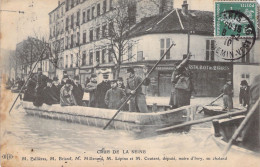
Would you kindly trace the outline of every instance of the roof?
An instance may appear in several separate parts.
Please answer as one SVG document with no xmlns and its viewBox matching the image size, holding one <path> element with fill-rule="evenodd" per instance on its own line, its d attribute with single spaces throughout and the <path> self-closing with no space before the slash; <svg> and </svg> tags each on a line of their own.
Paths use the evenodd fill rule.
<svg viewBox="0 0 260 167">
<path fill-rule="evenodd" d="M 213 12 L 208 11 L 190 10 L 189 11 L 189 15 L 185 15 L 183 14 L 181 9 L 175 9 L 163 14 L 145 18 L 139 23 L 134 26 L 129 33 L 130 37 L 138 36 L 146 34 L 170 33 L 186 33 L 189 29 L 189 25 L 192 32 L 193 30 L 193 34 L 208 35 L 212 35 L 213 37 L 214 29 L 213 24 L 214 26 L 213 19 Z"/>
<path fill-rule="evenodd" d="M 64 1 L 60 3 L 56 8 L 49 12 L 49 15 L 53 13 L 54 12 L 63 5 L 65 4 L 65 1 Z"/>
</svg>

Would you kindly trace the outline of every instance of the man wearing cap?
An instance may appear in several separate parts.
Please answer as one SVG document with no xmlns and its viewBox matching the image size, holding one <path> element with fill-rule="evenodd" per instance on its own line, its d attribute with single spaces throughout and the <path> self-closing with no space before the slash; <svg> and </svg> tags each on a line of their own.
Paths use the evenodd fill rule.
<svg viewBox="0 0 260 167">
<path fill-rule="evenodd" d="M 117 83 L 117 87 L 123 89 L 125 89 L 125 84 L 124 86 L 123 78 L 122 77 L 118 77 Z"/>
<path fill-rule="evenodd" d="M 102 108 L 107 108 L 107 104 L 105 102 L 105 97 L 106 93 L 111 87 L 110 83 L 108 79 L 108 74 L 103 74 L 103 81 L 97 85 L 96 96 L 97 107 Z"/>
<path fill-rule="evenodd" d="M 72 83 L 73 87 L 73 88 L 72 92 L 75 98 L 77 105 L 82 106 L 82 101 L 84 93 L 82 86 L 80 84 L 79 77 L 78 75 L 74 77 L 73 84 Z"/>
<path fill-rule="evenodd" d="M 144 112 L 144 113 L 148 112 L 145 96 L 143 92 L 142 93 L 142 89 L 141 85 L 135 92 L 135 90 L 140 83 L 142 82 L 142 78 L 138 76 L 135 76 L 135 73 L 133 68 L 128 68 L 127 71 L 127 73 L 129 77 L 127 80 L 126 91 L 127 94 L 131 94 L 134 96 L 130 99 L 129 110 L 131 112 Z M 146 79 L 143 85 L 148 86 L 149 84 L 149 79 Z"/>
<path fill-rule="evenodd" d="M 47 105 L 58 104 L 57 102 L 58 100 L 59 99 L 55 98 L 54 93 L 51 88 L 52 86 L 52 80 L 48 78 L 47 79 L 47 85 L 43 90 L 43 95 L 44 103 L 49 104 Z"/>
<path fill-rule="evenodd" d="M 120 88 L 117 87 L 117 80 L 113 80 L 109 82 L 111 83 L 111 89 L 109 89 L 106 93 L 105 98 L 105 102 L 107 105 L 109 109 L 118 109 L 122 103 L 123 103 L 126 98 L 126 94 L 124 90 Z"/>
<path fill-rule="evenodd" d="M 68 80 L 67 78 L 66 83 L 61 89 L 60 94 L 60 102 L 61 106 L 70 106 L 75 105 L 77 104 L 73 95 L 72 91 L 73 89 L 72 82 L 69 78 Z"/>
<path fill-rule="evenodd" d="M 233 102 L 232 97 L 233 93 L 231 80 L 228 80 L 226 84 L 223 86 L 222 91 L 224 93 L 223 98 L 223 106 L 224 104 L 223 110 L 224 110 L 228 109 L 229 113 L 233 107 Z"/>
<path fill-rule="evenodd" d="M 55 103 L 59 104 L 60 102 L 60 92 L 61 86 L 58 81 L 59 80 L 58 77 L 54 77 L 53 80 L 52 86 L 51 89 L 53 93 L 53 95 L 57 101 Z"/>
<path fill-rule="evenodd" d="M 89 101 L 88 106 L 91 107 L 95 107 L 97 106 L 96 101 L 96 93 L 97 83 L 96 78 L 97 78 L 96 74 L 91 74 L 90 81 L 86 86 L 85 91 L 89 93 Z"/>
<path fill-rule="evenodd" d="M 245 107 L 249 105 L 249 88 L 248 84 L 246 80 L 242 80 L 240 85 L 241 85 L 240 89 L 239 98 L 240 105 Z"/>
</svg>

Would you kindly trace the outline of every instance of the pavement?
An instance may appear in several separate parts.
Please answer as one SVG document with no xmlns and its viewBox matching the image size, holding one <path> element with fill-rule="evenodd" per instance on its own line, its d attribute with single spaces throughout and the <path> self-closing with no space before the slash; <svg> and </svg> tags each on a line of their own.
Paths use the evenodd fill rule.
<svg viewBox="0 0 260 167">
<path fill-rule="evenodd" d="M 148 105 L 151 105 L 155 103 L 158 105 L 169 105 L 169 103 L 170 97 L 162 97 L 146 96 L 146 101 Z M 191 105 L 206 105 L 212 102 L 216 97 L 192 97 L 191 100 Z M 238 97 L 234 97 L 233 100 L 233 105 L 235 108 L 239 108 L 239 99 Z M 214 104 L 222 106 L 223 104 L 223 102 L 222 97 L 215 102 L 214 103 Z M 83 100 L 87 100 L 89 99 L 89 95 L 88 93 L 84 93 L 84 95 Z"/>
</svg>

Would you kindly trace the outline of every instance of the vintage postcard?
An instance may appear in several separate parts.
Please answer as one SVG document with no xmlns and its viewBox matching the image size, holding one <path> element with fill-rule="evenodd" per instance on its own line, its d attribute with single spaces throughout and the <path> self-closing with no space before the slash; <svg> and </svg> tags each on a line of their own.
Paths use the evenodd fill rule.
<svg viewBox="0 0 260 167">
<path fill-rule="evenodd" d="M 53 166 L 58 167 L 131 166 L 228 166 L 248 167 L 260 165 L 260 109 L 259 105 L 260 75 L 260 63 L 259 18 L 260 0 L 85 0 L 2 0 L 0 6 L 0 129 L 0 167 L 24 167 Z"/>
</svg>

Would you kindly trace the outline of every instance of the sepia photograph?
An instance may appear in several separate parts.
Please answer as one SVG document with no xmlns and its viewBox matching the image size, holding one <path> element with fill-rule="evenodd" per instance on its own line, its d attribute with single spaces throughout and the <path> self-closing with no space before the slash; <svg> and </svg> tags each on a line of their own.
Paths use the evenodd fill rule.
<svg viewBox="0 0 260 167">
<path fill-rule="evenodd" d="M 260 0 L 84 0 L 0 0 L 0 145 L 0 167 L 82 167 L 109 166 L 118 167 L 149 166 L 153 167 L 164 166 L 183 166 L 260 167 L 260 43 L 259 26 Z"/>
</svg>

